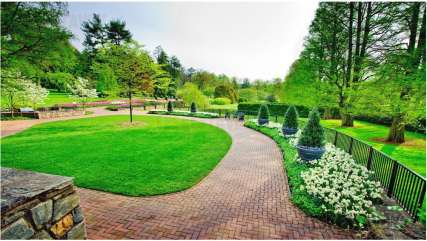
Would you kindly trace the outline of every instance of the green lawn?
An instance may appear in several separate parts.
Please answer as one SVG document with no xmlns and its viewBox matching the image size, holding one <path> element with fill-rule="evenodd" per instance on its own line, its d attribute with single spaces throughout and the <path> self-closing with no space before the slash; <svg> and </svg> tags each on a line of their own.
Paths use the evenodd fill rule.
<svg viewBox="0 0 427 241">
<path fill-rule="evenodd" d="M 207 124 L 187 120 L 149 116 L 134 116 L 135 125 L 129 127 L 128 116 L 107 116 L 46 123 L 38 125 L 15 135 L 3 138 L 1 146 L 2 166 L 75 177 L 76 186 L 135 196 L 163 194 L 183 190 L 195 185 L 213 169 L 227 152 L 231 144 L 231 137 L 223 130 Z"/>
<path fill-rule="evenodd" d="M 236 111 L 237 109 L 237 104 L 228 104 L 226 105 L 209 105 L 208 109 L 216 110 L 217 109 L 225 110 Z"/>
</svg>

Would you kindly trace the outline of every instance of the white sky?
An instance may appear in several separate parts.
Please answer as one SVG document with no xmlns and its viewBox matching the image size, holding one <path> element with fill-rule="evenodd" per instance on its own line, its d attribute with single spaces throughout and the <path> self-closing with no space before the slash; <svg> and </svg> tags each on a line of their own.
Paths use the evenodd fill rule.
<svg viewBox="0 0 427 241">
<path fill-rule="evenodd" d="M 290 66 L 297 57 L 302 49 L 303 41 L 308 32 L 308 28 L 313 18 L 318 2 L 310 1 L 294 1 L 290 2 L 214 2 L 129 2 L 125 3 L 113 2 L 69 2 L 69 15 L 64 18 L 64 25 L 77 36 L 72 42 L 77 48 L 82 49 L 83 34 L 80 28 L 82 22 L 91 18 L 93 13 L 99 13 L 104 22 L 113 19 L 120 19 L 125 21 L 134 38 L 139 42 L 145 45 L 147 50 L 152 52 L 156 46 L 161 45 L 169 55 L 176 55 L 184 66 L 207 70 L 219 74 L 223 73 L 241 78 L 260 79 L 284 78 Z"/>
</svg>

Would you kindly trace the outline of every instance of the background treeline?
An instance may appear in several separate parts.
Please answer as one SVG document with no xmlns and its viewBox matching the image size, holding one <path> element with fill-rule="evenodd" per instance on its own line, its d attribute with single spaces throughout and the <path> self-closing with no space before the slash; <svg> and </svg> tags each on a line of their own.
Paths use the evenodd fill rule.
<svg viewBox="0 0 427 241">
<path fill-rule="evenodd" d="M 176 56 L 170 56 L 159 46 L 151 53 L 146 50 L 143 45 L 132 38 L 132 34 L 126 27 L 126 23 L 118 19 L 105 22 L 99 15 L 94 14 L 92 18 L 82 23 L 81 28 L 85 35 L 83 44 L 85 49 L 81 52 L 69 43 L 74 35 L 61 24 L 61 18 L 67 14 L 67 3 L 39 2 L 35 3 L 27 2 L 1 2 L 2 47 L 1 51 L 2 71 L 7 71 L 8 76 L 18 75 L 30 80 L 44 88 L 64 92 L 70 92 L 69 88 L 81 77 L 88 80 L 89 84 L 88 88 L 95 88 L 99 97 L 111 98 L 116 97 L 127 97 L 131 94 L 136 97 L 172 98 L 180 97 L 188 104 L 195 102 L 201 108 L 207 108 L 210 104 L 219 105 L 227 105 L 236 103 L 240 101 L 277 101 L 282 83 L 280 79 L 269 81 L 258 80 L 252 83 L 247 79 L 239 79 L 222 74 L 218 75 L 207 71 L 184 67 Z"/>
<path fill-rule="evenodd" d="M 312 106 L 319 106 L 325 109 L 324 118 L 332 118 L 330 110 L 338 108 L 343 126 L 353 126 L 353 120 L 355 116 L 373 120 L 379 119 L 392 121 L 388 141 L 397 142 L 403 142 L 405 126 L 409 124 L 425 126 L 425 75 L 426 57 L 425 53 L 426 23 L 426 7 L 424 2 L 361 2 L 339 3 L 324 2 L 319 5 L 305 41 L 304 48 L 298 60 L 293 63 L 283 85 L 284 92 L 282 99 L 285 103 Z"/>
</svg>

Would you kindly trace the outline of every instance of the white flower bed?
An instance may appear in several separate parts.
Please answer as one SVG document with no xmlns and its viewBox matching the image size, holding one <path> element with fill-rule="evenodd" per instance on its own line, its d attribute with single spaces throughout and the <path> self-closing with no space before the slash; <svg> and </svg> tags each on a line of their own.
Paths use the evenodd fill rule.
<svg viewBox="0 0 427 241">
<path fill-rule="evenodd" d="M 351 155 L 329 143 L 324 146 L 326 150 L 321 159 L 317 160 L 311 161 L 312 168 L 300 174 L 306 186 L 301 186 L 301 190 L 306 190 L 309 194 L 320 199 L 325 203 L 322 207 L 325 212 L 333 216 L 340 215 L 354 221 L 361 226 L 368 220 L 373 221 L 379 220 L 383 218 L 377 211 L 373 205 L 372 200 L 381 199 L 383 191 L 379 182 L 371 179 L 373 173 L 363 166 L 356 163 Z M 298 132 L 290 136 L 285 136 L 291 145 L 295 147 L 301 134 L 301 128 Z M 280 123 L 269 122 L 265 127 L 278 129 L 279 134 L 283 136 Z M 297 153 L 296 157 L 298 162 L 306 164 L 308 163 L 300 159 Z M 251 119 L 250 121 L 257 123 L 257 119 Z"/>
<path fill-rule="evenodd" d="M 378 213 L 373 205 L 372 200 L 381 199 L 382 189 L 380 183 L 371 179 L 372 172 L 368 170 L 363 166 L 356 163 L 348 153 L 329 143 L 325 146 L 326 150 L 321 159 L 310 162 L 314 166 L 307 171 L 300 173 L 306 185 L 300 188 L 306 190 L 310 194 L 320 199 L 326 204 L 321 206 L 325 212 L 335 215 L 341 215 L 349 219 L 357 221 L 355 222 L 361 224 L 360 218 L 364 217 L 368 220 L 373 221 L 379 220 L 381 217 Z"/>
</svg>

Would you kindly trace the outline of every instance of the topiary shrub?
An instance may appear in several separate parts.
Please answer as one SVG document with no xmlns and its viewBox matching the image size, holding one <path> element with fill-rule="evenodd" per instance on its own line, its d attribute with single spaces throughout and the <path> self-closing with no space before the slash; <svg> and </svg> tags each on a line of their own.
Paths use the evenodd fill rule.
<svg viewBox="0 0 427 241">
<path fill-rule="evenodd" d="M 282 128 L 282 131 L 284 135 L 291 135 L 295 134 L 298 130 L 298 114 L 296 108 L 293 106 L 289 106 L 285 114 L 284 121 Z"/>
<path fill-rule="evenodd" d="M 323 154 L 325 150 L 324 146 L 325 142 L 324 130 L 320 124 L 320 115 L 316 108 L 310 112 L 308 121 L 304 128 L 298 141 L 298 145 L 296 147 L 298 151 L 299 157 L 303 160 L 307 161 L 311 161 L 316 159 L 320 159 Z"/>
<path fill-rule="evenodd" d="M 169 112 L 173 112 L 173 106 L 171 101 L 168 101 L 167 107 L 167 111 Z"/>
<path fill-rule="evenodd" d="M 192 113 L 196 113 L 197 111 L 196 105 L 193 101 L 191 104 L 191 108 L 190 108 Z"/>
<path fill-rule="evenodd" d="M 287 110 L 285 114 L 283 126 L 285 127 L 298 129 L 298 114 L 296 109 L 292 104 Z"/>
<path fill-rule="evenodd" d="M 268 106 L 266 105 L 261 105 L 259 109 L 258 116 L 258 123 L 259 125 L 268 124 L 269 120 L 269 113 Z"/>
<path fill-rule="evenodd" d="M 325 143 L 325 140 L 324 131 L 321 125 L 320 124 L 320 115 L 316 108 L 315 108 L 310 112 L 308 121 L 303 130 L 301 134 L 301 136 L 298 142 L 298 145 L 310 147 L 323 147 Z"/>
</svg>

